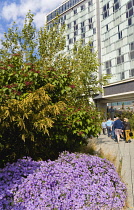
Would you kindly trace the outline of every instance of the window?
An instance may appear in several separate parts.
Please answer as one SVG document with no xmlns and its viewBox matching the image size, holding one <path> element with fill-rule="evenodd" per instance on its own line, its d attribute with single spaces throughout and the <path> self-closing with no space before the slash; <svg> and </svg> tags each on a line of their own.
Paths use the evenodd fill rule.
<svg viewBox="0 0 134 210">
<path fill-rule="evenodd" d="M 122 31 L 118 32 L 118 39 L 121 39 L 122 37 Z"/>
<path fill-rule="evenodd" d="M 67 23 L 67 28 L 70 29 L 71 27 L 71 23 L 69 23 L 68 25 Z"/>
<path fill-rule="evenodd" d="M 134 59 L 134 42 L 131 42 L 129 45 L 130 54 L 130 58 L 131 60 Z"/>
<path fill-rule="evenodd" d="M 130 58 L 131 60 L 134 59 L 134 51 L 130 52 Z"/>
<path fill-rule="evenodd" d="M 85 33 L 85 22 L 83 22 L 85 21 L 81 22 L 81 33 Z"/>
<path fill-rule="evenodd" d="M 119 0 L 114 0 L 113 8 L 113 12 L 115 12 L 119 9 L 120 5 L 120 4 Z"/>
<path fill-rule="evenodd" d="M 121 80 L 125 79 L 125 73 L 123 72 L 120 73 L 120 78 Z"/>
<path fill-rule="evenodd" d="M 132 51 L 134 50 L 134 42 L 133 42 L 129 44 L 129 48 L 131 52 Z"/>
<path fill-rule="evenodd" d="M 81 33 L 85 33 L 86 29 L 85 31 L 85 27 L 82 27 L 81 29 Z"/>
<path fill-rule="evenodd" d="M 108 23 L 106 26 L 106 31 L 110 30 L 108 28 Z"/>
<path fill-rule="evenodd" d="M 129 18 L 128 21 L 128 26 L 132 25 L 132 18 Z"/>
<path fill-rule="evenodd" d="M 111 60 L 109 60 L 105 62 L 106 74 L 111 74 L 111 67 L 112 65 Z"/>
<path fill-rule="evenodd" d="M 76 19 L 74 22 L 74 25 L 76 25 Z"/>
<path fill-rule="evenodd" d="M 69 39 L 69 44 L 72 44 L 73 42 L 73 38 Z"/>
<path fill-rule="evenodd" d="M 74 36 L 77 36 L 78 34 L 78 30 L 74 31 Z"/>
<path fill-rule="evenodd" d="M 104 5 L 103 8 L 103 19 L 107 18 L 109 15 L 109 3 L 108 3 Z"/>
<path fill-rule="evenodd" d="M 85 9 L 85 5 L 82 5 L 81 7 L 81 11 L 83 11 Z"/>
<path fill-rule="evenodd" d="M 93 34 L 96 34 L 96 28 L 93 28 Z"/>
<path fill-rule="evenodd" d="M 74 15 L 78 14 L 77 13 L 77 9 L 74 10 Z"/>
<path fill-rule="evenodd" d="M 82 22 L 81 23 L 81 27 L 84 27 L 85 23 L 84 21 Z"/>
<path fill-rule="evenodd" d="M 82 39 L 85 38 L 85 33 L 82 33 L 81 36 Z"/>
<path fill-rule="evenodd" d="M 118 56 L 117 59 L 117 64 L 120 64 L 124 62 L 124 55 L 120 55 L 122 56 Z"/>
<path fill-rule="evenodd" d="M 88 6 L 91 6 L 93 4 L 92 0 L 91 0 L 88 2 Z"/>
<path fill-rule="evenodd" d="M 126 6 L 126 18 L 128 18 L 128 26 L 131 26 L 132 24 L 132 18 L 131 18 L 134 14 L 134 0 L 132 2 L 132 0 L 128 2 Z"/>
<path fill-rule="evenodd" d="M 67 35 L 67 39 L 69 39 L 69 35 Z"/>
<path fill-rule="evenodd" d="M 111 60 L 107 61 L 105 63 L 105 68 L 108 68 L 112 66 L 111 61 Z"/>
<path fill-rule="evenodd" d="M 129 70 L 129 77 L 134 77 L 134 69 L 130 69 L 132 70 Z"/>
<path fill-rule="evenodd" d="M 106 69 L 106 74 L 111 74 L 111 69 L 109 68 L 110 69 Z"/>
<path fill-rule="evenodd" d="M 74 31 L 78 30 L 78 24 L 76 25 L 74 25 Z"/>
<path fill-rule="evenodd" d="M 93 28 L 92 18 L 89 18 L 89 30 Z"/>
<path fill-rule="evenodd" d="M 69 46 L 67 46 L 67 50 L 69 51 Z"/>
<path fill-rule="evenodd" d="M 121 48 L 119 48 L 118 50 L 118 54 L 120 57 L 121 53 Z"/>
</svg>

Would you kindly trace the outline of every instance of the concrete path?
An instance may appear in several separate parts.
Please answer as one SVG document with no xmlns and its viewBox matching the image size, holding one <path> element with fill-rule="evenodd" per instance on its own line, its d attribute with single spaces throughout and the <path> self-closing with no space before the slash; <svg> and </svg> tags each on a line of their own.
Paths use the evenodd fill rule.
<svg viewBox="0 0 134 210">
<path fill-rule="evenodd" d="M 128 206 L 130 206 L 126 209 L 130 210 L 134 210 L 134 140 L 133 138 L 131 143 L 125 143 L 125 141 L 124 140 L 120 140 L 119 144 L 106 135 L 100 135 L 98 139 L 96 140 L 97 150 L 101 150 L 100 149 L 106 154 L 110 154 L 111 155 L 116 156 L 116 164 L 115 162 L 116 168 L 118 167 L 120 163 L 122 163 L 121 174 L 122 179 L 125 183 L 127 187 L 128 193 Z"/>
</svg>

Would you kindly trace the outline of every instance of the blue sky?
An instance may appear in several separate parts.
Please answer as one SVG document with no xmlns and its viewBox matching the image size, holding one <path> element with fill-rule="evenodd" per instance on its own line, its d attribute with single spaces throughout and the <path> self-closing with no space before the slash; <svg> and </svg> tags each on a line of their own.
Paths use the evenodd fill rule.
<svg viewBox="0 0 134 210">
<path fill-rule="evenodd" d="M 46 18 L 46 14 L 47 14 L 54 9 L 60 5 L 64 0 L 0 0 L 0 39 L 3 39 L 3 35 L 12 24 L 15 21 L 19 27 L 23 26 L 25 16 L 29 10 L 35 15 L 34 18 L 34 22 L 36 26 L 37 30 L 38 29 L 44 25 Z"/>
</svg>

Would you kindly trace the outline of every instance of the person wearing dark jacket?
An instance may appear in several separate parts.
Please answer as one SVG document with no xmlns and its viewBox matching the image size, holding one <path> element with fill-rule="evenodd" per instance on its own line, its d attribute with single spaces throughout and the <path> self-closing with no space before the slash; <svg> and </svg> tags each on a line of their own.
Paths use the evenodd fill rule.
<svg viewBox="0 0 134 210">
<path fill-rule="evenodd" d="M 124 129 L 125 139 L 126 143 L 130 143 L 131 142 L 130 137 L 129 133 L 130 134 L 131 127 L 129 122 L 127 118 L 124 118 L 124 123 L 123 121 Z"/>
<path fill-rule="evenodd" d="M 120 117 L 117 117 L 115 123 L 114 121 L 114 125 L 113 125 L 115 130 L 115 134 L 117 137 L 117 141 L 119 144 L 120 136 L 121 135 L 124 128 L 123 123 L 119 118 Z"/>
</svg>

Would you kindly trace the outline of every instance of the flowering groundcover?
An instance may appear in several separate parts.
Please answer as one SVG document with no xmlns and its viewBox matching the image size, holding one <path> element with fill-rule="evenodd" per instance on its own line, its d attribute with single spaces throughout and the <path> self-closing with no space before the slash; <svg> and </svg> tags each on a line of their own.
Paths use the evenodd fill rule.
<svg viewBox="0 0 134 210">
<path fill-rule="evenodd" d="M 5 210 L 3 209 L 12 210 L 70 210 L 98 210 L 121 209 L 125 205 L 126 195 L 126 186 L 121 181 L 115 169 L 114 165 L 105 159 L 100 158 L 96 156 L 92 156 L 85 154 L 77 153 L 73 153 L 63 152 L 56 161 L 50 161 L 52 160 L 44 161 L 34 161 L 30 158 L 26 158 L 20 159 L 15 163 L 11 164 L 7 164 L 6 167 L 0 170 L 0 210 Z"/>
</svg>

